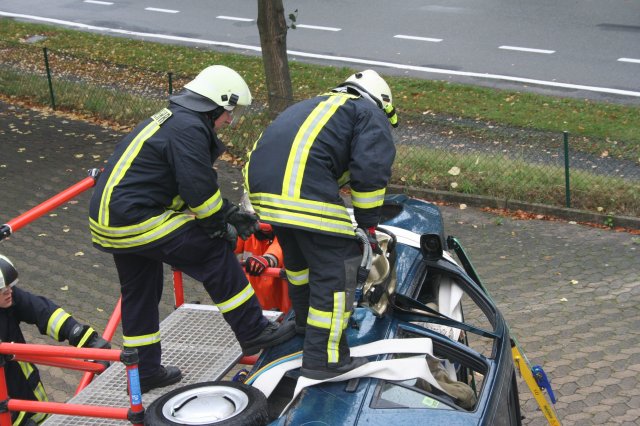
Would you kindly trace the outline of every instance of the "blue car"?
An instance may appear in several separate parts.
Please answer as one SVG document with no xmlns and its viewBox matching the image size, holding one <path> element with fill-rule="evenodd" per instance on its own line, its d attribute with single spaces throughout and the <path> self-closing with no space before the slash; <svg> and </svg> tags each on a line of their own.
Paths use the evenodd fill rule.
<svg viewBox="0 0 640 426">
<path fill-rule="evenodd" d="M 515 367 L 512 357 L 512 340 L 503 316 L 482 285 L 462 247 L 456 239 L 445 235 L 442 217 L 438 206 L 402 195 L 387 195 L 383 210 L 383 217 L 378 236 L 385 254 L 371 257 L 360 266 L 369 270 L 369 276 L 353 291 L 352 298 L 356 301 L 347 333 L 352 353 L 368 355 L 370 362 L 347 375 L 322 383 L 300 378 L 302 335 L 264 352 L 249 374 L 240 381 L 207 382 L 176 389 L 157 399 L 147 409 L 145 424 L 236 425 L 408 425 L 428 424 L 449 425 L 520 425 L 521 417 Z"/>
</svg>

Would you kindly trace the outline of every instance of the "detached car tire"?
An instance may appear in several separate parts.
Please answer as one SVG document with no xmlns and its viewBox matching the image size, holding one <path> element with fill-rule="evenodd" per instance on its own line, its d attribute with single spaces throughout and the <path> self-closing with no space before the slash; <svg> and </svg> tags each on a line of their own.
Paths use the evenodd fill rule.
<svg viewBox="0 0 640 426">
<path fill-rule="evenodd" d="M 228 381 L 214 381 L 188 385 L 171 391 L 155 400 L 146 410 L 144 424 L 150 426 L 172 425 L 225 426 L 256 426 L 265 425 L 268 421 L 267 399 L 263 393 L 257 389 L 243 383 Z"/>
</svg>

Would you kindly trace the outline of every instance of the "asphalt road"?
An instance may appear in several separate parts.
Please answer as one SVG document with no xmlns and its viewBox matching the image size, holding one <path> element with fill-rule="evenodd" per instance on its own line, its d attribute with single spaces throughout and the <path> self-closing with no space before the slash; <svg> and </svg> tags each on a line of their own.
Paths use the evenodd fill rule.
<svg viewBox="0 0 640 426">
<path fill-rule="evenodd" d="M 379 0 L 342 2 L 329 1 L 285 0 L 285 15 L 294 14 L 296 28 L 288 31 L 287 44 L 291 60 L 311 61 L 339 66 L 372 67 L 386 73 L 575 97 L 612 100 L 617 102 L 640 103 L 640 3 L 620 0 L 574 0 L 566 2 L 541 1 L 457 0 L 442 2 L 430 0 L 405 0 L 391 3 Z M 173 2 L 160 0 L 142 3 L 129 0 L 52 0 L 44 3 L 37 0 L 2 0 L 0 15 L 129 37 L 138 37 L 171 43 L 207 46 L 214 49 L 228 49 L 249 54 L 259 54 L 260 42 L 256 23 L 257 7 L 255 0 L 243 0 L 206 4 L 192 0 Z"/>
<path fill-rule="evenodd" d="M 499 217 L 473 208 L 461 209 L 459 205 L 441 206 L 447 233 L 459 239 L 532 363 L 543 365 L 551 380 L 558 400 L 556 407 L 563 425 L 636 425 L 640 415 L 640 240 L 637 235 L 587 227 L 562 221 L 520 220 Z M 118 296 L 118 280 L 111 258 L 91 247 L 87 223 L 88 197 L 87 192 L 18 231 L 9 239 L 0 243 L 0 252 L 13 260 L 19 270 L 21 286 L 54 299 L 79 319 L 103 330 Z M 110 153 L 121 135 L 109 129 L 0 103 L 0 138 L 3 150 L 0 159 L 0 187 L 2 191 L 0 223 L 7 221 L 85 177 L 87 169 L 100 166 Z M 64 401 L 72 395 L 79 380 L 79 373 L 43 367 L 44 383 L 52 400 Z M 224 162 L 217 162 L 223 196 L 237 201 L 241 192 L 239 170 Z M 527 389 L 519 382 L 526 425 L 546 425 L 545 420 Z M 198 283 L 186 280 L 187 301 L 208 301 Z M 172 311 L 172 300 L 168 275 L 161 312 L 164 317 Z M 51 343 L 30 326 L 24 326 L 28 338 L 35 343 Z M 122 343 L 119 330 L 112 342 L 117 346 Z"/>
</svg>

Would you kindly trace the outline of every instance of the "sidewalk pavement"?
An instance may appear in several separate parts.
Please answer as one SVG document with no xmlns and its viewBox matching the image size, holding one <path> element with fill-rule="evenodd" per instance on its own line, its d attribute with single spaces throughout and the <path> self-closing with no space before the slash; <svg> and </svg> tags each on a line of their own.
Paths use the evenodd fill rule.
<svg viewBox="0 0 640 426">
<path fill-rule="evenodd" d="M 461 209 L 458 204 L 442 206 L 446 233 L 459 239 L 531 362 L 542 365 L 550 378 L 557 398 L 556 408 L 563 425 L 639 424 L 640 420 L 640 236 L 627 233 L 593 228 L 562 221 L 518 220 L 500 217 L 472 208 Z M 20 274 L 20 286 L 51 298 L 80 320 L 103 331 L 119 295 L 118 278 L 111 257 L 91 247 L 87 216 L 90 190 L 16 232 L 11 238 L 0 243 L 0 252 L 14 261 Z M 0 186 L 1 190 L 0 223 L 4 223 L 86 177 L 87 169 L 100 167 L 110 154 L 121 135 L 110 129 L 0 102 Z M 42 366 L 43 379 L 51 401 L 63 402 L 73 395 L 81 374 Z M 240 170 L 223 161 L 216 163 L 223 196 L 237 202 L 242 191 Z M 543 425 L 548 424 L 521 379 L 519 383 L 525 425 Z M 198 283 L 185 279 L 186 300 L 209 303 L 207 295 Z M 165 291 L 161 308 L 162 318 L 172 311 L 171 274 L 167 267 Z M 27 338 L 33 343 L 53 343 L 39 335 L 35 327 L 25 326 Z M 119 328 L 112 343 L 121 346 L 121 332 Z"/>
</svg>

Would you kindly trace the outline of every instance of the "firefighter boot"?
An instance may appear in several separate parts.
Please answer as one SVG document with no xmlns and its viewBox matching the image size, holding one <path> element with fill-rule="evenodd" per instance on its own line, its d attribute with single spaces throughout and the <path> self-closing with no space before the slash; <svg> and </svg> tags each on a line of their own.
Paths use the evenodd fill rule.
<svg viewBox="0 0 640 426">
<path fill-rule="evenodd" d="M 245 342 L 240 342 L 240 345 L 245 356 L 253 355 L 264 349 L 283 343 L 292 338 L 296 332 L 296 328 L 294 322 L 288 321 L 283 322 L 280 326 L 275 322 L 270 321 L 268 324 L 258 336 Z"/>
<path fill-rule="evenodd" d="M 304 355 L 303 358 L 303 365 L 300 371 L 301 376 L 316 380 L 327 380 L 339 376 L 357 368 L 369 362 L 366 357 L 351 357 L 349 362 L 342 365 L 341 366 L 320 368 L 309 368 L 304 366 Z"/>
<path fill-rule="evenodd" d="M 167 386 L 179 382 L 182 378 L 182 373 L 177 367 L 171 366 L 160 366 L 156 373 L 154 375 L 146 377 L 141 377 L 140 380 L 141 393 L 145 393 L 153 389 Z"/>
</svg>

